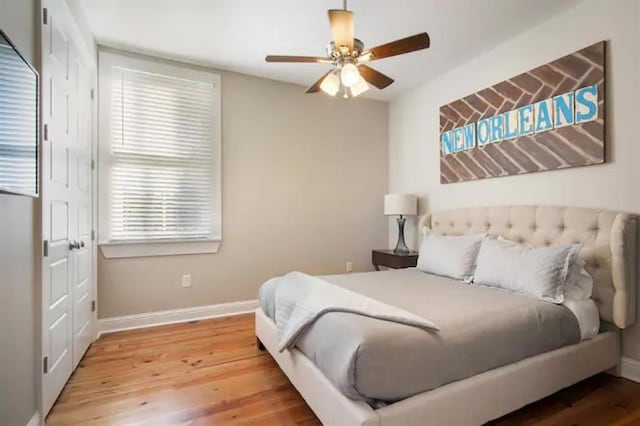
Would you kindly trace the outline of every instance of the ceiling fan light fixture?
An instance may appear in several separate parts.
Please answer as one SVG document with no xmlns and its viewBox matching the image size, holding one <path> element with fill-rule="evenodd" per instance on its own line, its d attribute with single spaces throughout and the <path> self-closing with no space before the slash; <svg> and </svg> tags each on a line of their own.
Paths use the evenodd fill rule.
<svg viewBox="0 0 640 426">
<path fill-rule="evenodd" d="M 340 80 L 334 72 L 326 76 L 320 85 L 320 89 L 327 94 L 331 96 L 335 96 L 338 92 L 340 88 Z"/>
<path fill-rule="evenodd" d="M 350 88 L 359 82 L 360 78 L 361 78 L 360 73 L 358 69 L 355 65 L 351 63 L 346 63 L 342 68 L 340 72 L 340 79 L 343 85 Z"/>
<path fill-rule="evenodd" d="M 383 90 L 394 82 L 392 78 L 364 64 L 365 63 L 427 49 L 430 45 L 430 39 L 428 34 L 424 32 L 366 49 L 362 41 L 354 37 L 354 13 L 347 9 L 347 0 L 343 0 L 343 9 L 332 9 L 328 11 L 329 22 L 331 29 L 332 39 L 326 47 L 326 57 L 298 56 L 269 55 L 265 58 L 267 62 L 286 63 L 321 63 L 333 65 L 333 69 L 326 71 L 320 78 L 307 88 L 306 93 L 315 93 L 322 91 L 331 96 L 336 96 L 339 92 L 344 98 L 355 97 L 370 89 L 370 85 Z"/>
<path fill-rule="evenodd" d="M 369 86 L 365 79 L 361 76 L 360 77 L 357 83 L 355 84 L 350 88 L 352 97 L 356 97 L 370 89 L 369 88 Z"/>
</svg>

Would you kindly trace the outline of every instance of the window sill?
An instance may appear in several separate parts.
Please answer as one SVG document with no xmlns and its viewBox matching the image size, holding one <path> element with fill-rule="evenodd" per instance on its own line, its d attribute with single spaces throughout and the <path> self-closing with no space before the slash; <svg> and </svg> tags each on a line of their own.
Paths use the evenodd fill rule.
<svg viewBox="0 0 640 426">
<path fill-rule="evenodd" d="M 147 257 L 181 255 L 211 253 L 217 253 L 221 241 L 209 240 L 179 240 L 180 241 L 146 242 L 108 242 L 100 243 L 99 246 L 105 258 L 118 258 Z"/>
</svg>

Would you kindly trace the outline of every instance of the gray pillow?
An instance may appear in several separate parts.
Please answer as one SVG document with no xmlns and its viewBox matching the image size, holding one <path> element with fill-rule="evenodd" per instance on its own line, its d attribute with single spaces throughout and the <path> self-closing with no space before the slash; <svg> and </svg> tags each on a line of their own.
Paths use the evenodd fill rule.
<svg viewBox="0 0 640 426">
<path fill-rule="evenodd" d="M 580 246 L 576 245 L 555 247 L 535 247 L 517 244 L 507 241 L 500 241 L 485 239 L 478 254 L 477 265 L 474 275 L 474 283 L 485 286 L 499 288 L 559 304 L 564 302 L 565 286 L 570 266 L 578 254 Z"/>
<path fill-rule="evenodd" d="M 475 266 L 477 254 L 482 242 L 486 235 L 445 236 L 433 233 L 427 228 L 423 228 L 424 237 L 419 249 L 419 255 L 417 263 L 417 268 L 425 272 L 436 274 L 462 280 L 469 279 L 473 274 Z"/>
</svg>

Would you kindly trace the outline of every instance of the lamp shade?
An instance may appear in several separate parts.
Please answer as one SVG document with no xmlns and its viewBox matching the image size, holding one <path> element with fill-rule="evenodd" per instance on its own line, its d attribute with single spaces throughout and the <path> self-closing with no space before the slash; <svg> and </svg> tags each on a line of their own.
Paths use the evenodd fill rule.
<svg viewBox="0 0 640 426">
<path fill-rule="evenodd" d="M 410 194 L 386 194 L 384 200 L 384 215 L 401 215 L 408 216 L 417 214 L 417 196 Z"/>
</svg>

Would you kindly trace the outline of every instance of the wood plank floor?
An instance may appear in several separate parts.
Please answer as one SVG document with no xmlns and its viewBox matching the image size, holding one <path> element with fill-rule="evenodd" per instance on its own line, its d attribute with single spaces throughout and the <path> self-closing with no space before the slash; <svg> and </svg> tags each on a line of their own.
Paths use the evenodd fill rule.
<svg viewBox="0 0 640 426">
<path fill-rule="evenodd" d="M 256 349 L 252 314 L 109 334 L 102 337 L 92 345 L 76 370 L 47 419 L 47 426 L 88 424 L 97 425 L 315 425 L 320 423 L 269 355 Z M 640 384 L 606 375 L 599 375 L 491 423 L 495 426 L 526 425 L 640 425 Z"/>
</svg>

